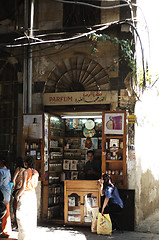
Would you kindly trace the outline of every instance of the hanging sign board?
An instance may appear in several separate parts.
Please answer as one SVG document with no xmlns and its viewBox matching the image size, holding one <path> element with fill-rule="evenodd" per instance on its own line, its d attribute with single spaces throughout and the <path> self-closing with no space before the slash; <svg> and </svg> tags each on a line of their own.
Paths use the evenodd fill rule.
<svg viewBox="0 0 159 240">
<path fill-rule="evenodd" d="M 128 115 L 128 122 L 129 124 L 133 124 L 136 123 L 136 115 Z"/>
<path fill-rule="evenodd" d="M 42 130 L 42 115 L 35 115 L 29 114 L 27 115 L 23 115 L 23 136 L 26 138 L 42 139 L 43 135 Z"/>
<path fill-rule="evenodd" d="M 51 93 L 44 93 L 43 98 L 43 103 L 45 106 L 62 105 L 76 105 L 103 104 L 110 104 L 110 103 L 112 99 L 114 103 L 117 99 L 118 98 L 117 91 L 90 91 L 86 91 L 84 92 L 69 92 Z"/>
</svg>

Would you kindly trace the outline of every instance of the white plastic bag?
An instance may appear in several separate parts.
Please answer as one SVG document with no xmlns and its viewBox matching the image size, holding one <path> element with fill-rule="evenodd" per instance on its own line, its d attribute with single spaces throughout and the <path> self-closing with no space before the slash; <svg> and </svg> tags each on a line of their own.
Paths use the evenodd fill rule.
<svg viewBox="0 0 159 240">
<path fill-rule="evenodd" d="M 99 210 L 99 208 L 97 207 L 93 208 L 92 209 L 92 219 L 91 228 L 91 232 L 97 232 L 97 222 Z"/>
<path fill-rule="evenodd" d="M 99 212 L 98 216 L 97 225 L 97 234 L 107 235 L 111 235 L 112 233 L 112 224 L 109 214 L 103 214 L 103 215 Z"/>
</svg>

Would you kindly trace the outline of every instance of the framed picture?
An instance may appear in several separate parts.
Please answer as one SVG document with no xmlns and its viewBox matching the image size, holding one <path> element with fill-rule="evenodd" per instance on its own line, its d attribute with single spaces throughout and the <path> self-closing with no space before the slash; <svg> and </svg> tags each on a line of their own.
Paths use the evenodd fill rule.
<svg viewBox="0 0 159 240">
<path fill-rule="evenodd" d="M 98 138 L 90 138 L 91 144 L 89 148 L 86 143 L 87 138 L 81 138 L 81 149 L 98 149 Z"/>
<path fill-rule="evenodd" d="M 113 134 L 120 135 L 124 133 L 124 113 L 105 113 L 104 131 L 104 134 Z"/>
<path fill-rule="evenodd" d="M 31 156 L 36 156 L 36 150 L 31 150 L 30 153 Z"/>
<path fill-rule="evenodd" d="M 23 136 L 26 138 L 42 139 L 43 135 L 42 120 L 42 115 L 31 115 L 27 114 L 29 115 L 24 115 L 23 118 Z"/>
</svg>

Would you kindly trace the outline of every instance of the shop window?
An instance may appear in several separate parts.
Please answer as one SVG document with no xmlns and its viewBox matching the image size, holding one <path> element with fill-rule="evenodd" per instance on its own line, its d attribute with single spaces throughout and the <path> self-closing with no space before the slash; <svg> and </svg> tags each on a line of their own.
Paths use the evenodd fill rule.
<svg viewBox="0 0 159 240">
<path fill-rule="evenodd" d="M 98 24 L 100 24 L 101 21 L 100 16 L 100 9 L 81 4 L 71 4 L 65 3 L 67 4 L 63 4 L 63 26 L 65 27 L 90 26 Z M 81 2 L 83 2 L 91 4 L 100 6 L 100 1 L 95 1 L 81 0 Z M 70 0 L 66 0 L 68 1 Z"/>
</svg>

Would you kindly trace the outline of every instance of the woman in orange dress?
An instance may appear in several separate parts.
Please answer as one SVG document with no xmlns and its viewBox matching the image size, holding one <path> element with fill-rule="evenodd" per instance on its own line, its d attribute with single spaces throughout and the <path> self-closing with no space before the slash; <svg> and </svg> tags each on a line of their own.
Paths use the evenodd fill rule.
<svg viewBox="0 0 159 240">
<path fill-rule="evenodd" d="M 24 173 L 25 168 L 24 167 L 24 163 L 22 158 L 20 156 L 17 160 L 15 174 L 14 172 L 13 183 L 13 187 L 14 189 L 12 194 L 14 198 L 13 199 L 13 207 L 14 221 L 13 221 L 16 228 L 17 228 L 16 215 L 17 204 L 17 200 L 16 195 L 17 197 L 18 192 L 21 188 L 23 183 Z"/>
<path fill-rule="evenodd" d="M 18 227 L 18 240 L 32 240 L 36 239 L 36 234 L 35 236 L 37 224 L 37 201 L 36 196 L 35 189 L 38 183 L 38 179 L 39 175 L 37 171 L 34 168 L 34 163 L 35 161 L 33 157 L 29 156 L 24 159 L 24 166 L 26 169 L 24 172 L 24 177 L 22 186 L 17 196 L 17 207 L 16 216 Z"/>
</svg>

